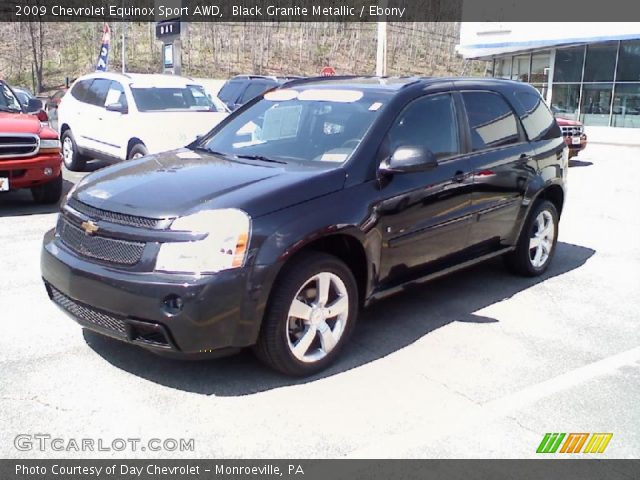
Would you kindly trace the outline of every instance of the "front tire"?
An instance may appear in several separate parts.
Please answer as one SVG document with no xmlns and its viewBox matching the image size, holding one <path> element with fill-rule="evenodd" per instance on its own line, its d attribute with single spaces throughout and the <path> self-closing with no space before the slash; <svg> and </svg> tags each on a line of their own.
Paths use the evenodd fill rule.
<svg viewBox="0 0 640 480">
<path fill-rule="evenodd" d="M 31 188 L 32 197 L 36 203 L 45 205 L 56 204 L 61 198 L 63 191 L 63 178 L 61 172 L 60 175 L 53 181 Z"/>
<path fill-rule="evenodd" d="M 62 135 L 62 147 L 63 161 L 66 168 L 71 171 L 82 171 L 85 167 L 88 158 L 78 152 L 79 151 L 73 135 L 70 129 L 67 129 Z"/>
<path fill-rule="evenodd" d="M 358 288 L 353 274 L 343 262 L 334 256 L 318 252 L 302 255 L 290 265 L 285 267 L 273 289 L 262 326 L 258 342 L 254 349 L 259 359 L 271 367 L 287 375 L 308 376 L 324 369 L 335 360 L 353 330 L 358 314 Z"/>
<path fill-rule="evenodd" d="M 554 255 L 558 236 L 558 213 L 555 205 L 545 199 L 535 204 L 523 228 L 515 251 L 505 255 L 505 263 L 509 270 L 520 275 L 533 277 L 543 274 L 547 269 Z"/>
<path fill-rule="evenodd" d="M 137 143 L 132 147 L 130 151 L 127 159 L 129 160 L 133 159 L 137 159 L 145 156 L 148 155 L 148 151 L 146 147 L 142 144 L 141 143 Z"/>
</svg>

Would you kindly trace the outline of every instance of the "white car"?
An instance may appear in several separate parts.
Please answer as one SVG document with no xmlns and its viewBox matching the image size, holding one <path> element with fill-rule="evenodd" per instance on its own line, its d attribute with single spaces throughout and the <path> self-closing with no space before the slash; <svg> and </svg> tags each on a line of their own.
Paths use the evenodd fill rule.
<svg viewBox="0 0 640 480">
<path fill-rule="evenodd" d="M 113 162 L 140 157 L 185 146 L 210 130 L 228 115 L 228 111 L 220 101 L 209 97 L 202 86 L 190 79 L 171 75 L 151 74 L 121 74 L 98 72 L 77 78 L 68 94 L 63 97 L 58 109 L 58 127 L 62 144 L 64 164 L 68 169 L 76 171 L 83 169 L 88 158 L 97 158 Z"/>
</svg>

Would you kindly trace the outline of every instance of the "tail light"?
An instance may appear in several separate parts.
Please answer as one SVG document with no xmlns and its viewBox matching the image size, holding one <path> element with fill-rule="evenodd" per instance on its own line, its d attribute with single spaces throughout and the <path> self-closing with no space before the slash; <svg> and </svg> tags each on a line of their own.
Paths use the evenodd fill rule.
<svg viewBox="0 0 640 480">
<path fill-rule="evenodd" d="M 39 110 L 36 115 L 38 119 L 39 119 L 41 123 L 48 123 L 49 119 L 48 115 L 47 114 L 44 110 Z"/>
</svg>

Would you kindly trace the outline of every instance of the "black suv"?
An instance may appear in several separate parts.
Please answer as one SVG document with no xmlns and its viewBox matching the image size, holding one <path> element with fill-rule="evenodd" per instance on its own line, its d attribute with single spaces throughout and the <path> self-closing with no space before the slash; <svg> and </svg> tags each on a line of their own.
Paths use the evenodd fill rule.
<svg viewBox="0 0 640 480">
<path fill-rule="evenodd" d="M 284 373 L 304 376 L 322 369 L 335 359 L 352 331 L 360 309 L 385 296 L 459 268 L 501 255 L 511 271 L 532 276 L 544 273 L 553 258 L 564 199 L 568 163 L 566 147 L 560 129 L 536 89 L 523 83 L 494 79 L 420 78 L 326 78 L 295 81 L 256 98 L 189 147 L 115 165 L 87 176 L 67 195 L 56 228 L 45 235 L 41 262 L 42 274 L 50 298 L 86 328 L 161 353 L 196 356 L 233 351 L 252 345 L 260 359 Z"/>
<path fill-rule="evenodd" d="M 299 77 L 280 77 L 256 75 L 237 75 L 226 82 L 219 91 L 218 97 L 233 111 L 270 89 L 281 85 L 289 80 L 301 78 Z"/>
</svg>

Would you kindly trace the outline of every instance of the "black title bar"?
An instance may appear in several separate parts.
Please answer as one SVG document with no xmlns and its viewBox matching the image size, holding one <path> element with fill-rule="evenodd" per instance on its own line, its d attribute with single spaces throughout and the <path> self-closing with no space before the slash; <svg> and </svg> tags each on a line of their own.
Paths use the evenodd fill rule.
<svg viewBox="0 0 640 480">
<path fill-rule="evenodd" d="M 560 22 L 623 21 L 640 18 L 640 2 L 625 0 L 564 0 L 560 2 L 552 0 L 312 0 L 87 0 L 0 0 L 0 22 L 42 21 L 64 22 L 73 21 L 106 21 L 110 22 L 129 21 L 141 22 L 166 20 L 174 18 L 192 22 L 300 22 L 313 21 L 346 22 L 373 22 L 377 21 L 402 22 L 431 21 L 551 21 Z"/>
</svg>

